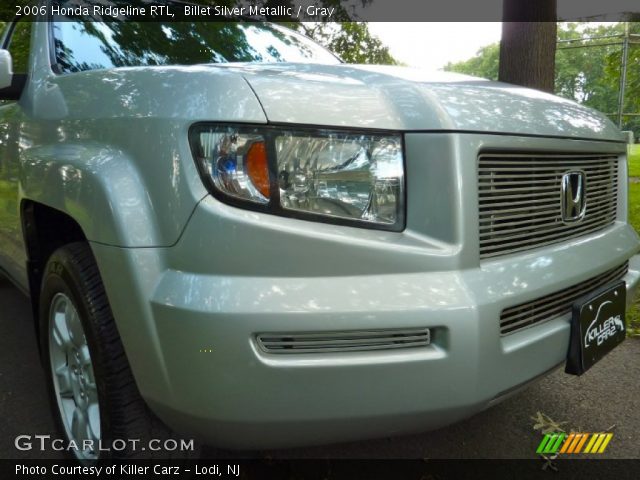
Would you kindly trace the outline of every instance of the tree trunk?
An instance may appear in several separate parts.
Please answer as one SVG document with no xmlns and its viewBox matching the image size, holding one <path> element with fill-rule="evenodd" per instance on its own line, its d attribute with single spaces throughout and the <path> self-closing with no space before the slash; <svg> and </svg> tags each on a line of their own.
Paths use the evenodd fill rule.
<svg viewBox="0 0 640 480">
<path fill-rule="evenodd" d="M 511 0 L 504 0 L 503 9 L 503 21 L 499 68 L 499 80 L 506 82 L 539 89 L 553 93 L 554 89 L 554 74 L 557 27 L 556 0 L 541 0 L 533 1 Z"/>
</svg>

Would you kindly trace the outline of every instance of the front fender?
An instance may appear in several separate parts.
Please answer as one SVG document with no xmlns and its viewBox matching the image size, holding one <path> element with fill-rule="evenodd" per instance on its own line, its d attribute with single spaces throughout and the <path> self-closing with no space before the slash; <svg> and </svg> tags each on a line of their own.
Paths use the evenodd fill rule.
<svg viewBox="0 0 640 480">
<path fill-rule="evenodd" d="M 89 241 L 125 247 L 161 245 L 162 241 L 157 229 L 156 213 L 147 192 L 144 181 L 134 163 L 125 152 L 108 146 L 65 143 L 61 144 L 35 147 L 24 150 L 21 159 L 21 200 L 26 199 L 38 202 L 68 214 L 78 223 Z"/>
</svg>

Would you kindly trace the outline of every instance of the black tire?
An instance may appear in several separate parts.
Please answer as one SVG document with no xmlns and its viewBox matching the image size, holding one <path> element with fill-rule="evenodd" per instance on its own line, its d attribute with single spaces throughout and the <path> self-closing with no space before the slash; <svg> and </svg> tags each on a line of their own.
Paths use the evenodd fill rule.
<svg viewBox="0 0 640 480">
<path fill-rule="evenodd" d="M 99 459 L 109 458 L 117 459 L 189 457 L 198 456 L 193 452 L 176 452 L 141 450 L 152 439 L 166 440 L 174 437 L 170 430 L 152 413 L 140 395 L 130 368 L 108 301 L 92 251 L 87 243 L 73 243 L 60 248 L 51 255 L 44 270 L 39 306 L 40 346 L 50 395 L 52 411 L 61 434 L 66 441 L 71 440 L 66 431 L 58 403 L 51 365 L 49 337 L 49 323 L 52 301 L 57 294 L 62 294 L 70 299 L 80 318 L 91 359 L 98 399 L 102 448 L 107 448 L 118 438 L 117 449 L 99 452 Z M 140 440 L 136 449 L 132 448 L 131 440 Z M 122 440 L 126 441 L 126 448 L 122 449 Z"/>
</svg>

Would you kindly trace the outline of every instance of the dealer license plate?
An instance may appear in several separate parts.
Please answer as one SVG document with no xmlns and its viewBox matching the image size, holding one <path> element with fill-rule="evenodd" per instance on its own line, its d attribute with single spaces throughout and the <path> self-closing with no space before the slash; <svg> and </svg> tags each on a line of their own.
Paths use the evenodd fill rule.
<svg viewBox="0 0 640 480">
<path fill-rule="evenodd" d="M 625 320 L 626 294 L 626 285 L 623 280 L 613 285 L 573 304 L 570 346 L 565 369 L 566 373 L 581 375 L 624 340 L 626 335 Z"/>
</svg>

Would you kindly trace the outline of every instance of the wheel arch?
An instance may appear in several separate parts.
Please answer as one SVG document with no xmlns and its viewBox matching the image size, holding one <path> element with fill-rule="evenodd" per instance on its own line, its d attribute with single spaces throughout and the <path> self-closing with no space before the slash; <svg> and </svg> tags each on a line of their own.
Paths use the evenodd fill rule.
<svg viewBox="0 0 640 480">
<path fill-rule="evenodd" d="M 23 151 L 20 198 L 22 202 L 29 201 L 41 204 L 63 213 L 72 218 L 82 230 L 87 240 L 120 247 L 149 247 L 163 244 L 158 234 L 156 224 L 157 218 L 143 177 L 138 171 L 133 160 L 120 149 L 94 144 L 64 144 L 33 147 Z"/>
<path fill-rule="evenodd" d="M 57 249 L 74 242 L 86 242 L 87 238 L 82 228 L 75 219 L 68 214 L 44 204 L 23 198 L 20 206 L 22 227 L 25 247 L 27 276 L 35 330 L 39 338 L 39 302 L 43 272 L 49 258 Z"/>
</svg>

